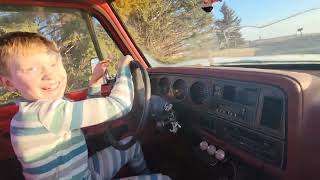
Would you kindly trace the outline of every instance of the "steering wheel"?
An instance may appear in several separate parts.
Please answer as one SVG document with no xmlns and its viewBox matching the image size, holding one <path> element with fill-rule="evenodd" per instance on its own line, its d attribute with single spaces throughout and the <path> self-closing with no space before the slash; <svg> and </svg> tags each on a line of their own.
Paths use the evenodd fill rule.
<svg viewBox="0 0 320 180">
<path fill-rule="evenodd" d="M 132 61 L 130 64 L 131 73 L 136 69 L 140 69 L 141 73 L 141 77 L 136 74 L 132 73 L 132 74 L 136 76 L 137 77 L 133 77 L 134 89 L 135 93 L 136 91 L 137 86 L 137 82 L 142 82 L 143 82 L 144 86 L 144 95 L 143 102 L 140 103 L 143 104 L 142 113 L 140 120 L 138 122 L 137 128 L 131 139 L 128 142 L 124 143 L 120 143 L 114 136 L 111 132 L 110 129 L 110 125 L 109 127 L 109 131 L 107 131 L 106 136 L 110 144 L 115 148 L 119 150 L 125 150 L 131 147 L 136 142 L 137 138 L 141 133 L 146 123 L 148 115 L 150 104 L 151 92 L 151 88 L 149 76 L 147 71 L 146 70 L 140 62 L 136 61 Z M 141 80 L 142 77 L 142 81 Z"/>
</svg>

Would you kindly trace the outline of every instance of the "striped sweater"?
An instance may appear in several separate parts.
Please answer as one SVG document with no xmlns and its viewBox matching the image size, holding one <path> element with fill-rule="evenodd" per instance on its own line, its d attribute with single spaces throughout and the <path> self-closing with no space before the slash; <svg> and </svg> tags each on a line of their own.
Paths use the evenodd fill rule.
<svg viewBox="0 0 320 180">
<path fill-rule="evenodd" d="M 33 102 L 22 101 L 18 103 L 19 107 L 19 111 L 13 118 L 11 122 L 11 141 L 16 154 L 23 167 L 23 173 L 26 179 L 90 179 L 91 177 L 88 167 L 88 153 L 85 138 L 80 128 L 98 124 L 107 121 L 116 119 L 128 113 L 131 109 L 134 95 L 132 77 L 128 66 L 119 68 L 117 80 L 108 98 L 94 98 L 76 102 L 61 99 L 57 100 L 40 100 Z M 93 95 L 101 92 L 96 88 L 89 88 L 89 95 Z"/>
</svg>

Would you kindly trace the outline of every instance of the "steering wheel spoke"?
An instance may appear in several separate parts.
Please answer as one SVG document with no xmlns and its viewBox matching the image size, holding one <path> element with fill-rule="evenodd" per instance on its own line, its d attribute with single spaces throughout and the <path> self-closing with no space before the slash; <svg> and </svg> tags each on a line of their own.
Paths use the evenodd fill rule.
<svg viewBox="0 0 320 180">
<path fill-rule="evenodd" d="M 109 129 L 106 134 L 107 139 L 113 147 L 119 150 L 125 150 L 131 147 L 136 141 L 141 134 L 147 120 L 151 95 L 151 89 L 150 80 L 148 74 L 148 73 L 141 63 L 137 62 L 139 61 L 134 61 L 130 64 L 131 70 L 133 72 L 134 72 L 135 69 L 139 69 L 141 73 L 141 77 L 136 73 L 132 73 L 133 79 L 135 95 L 135 99 L 134 106 L 139 106 L 140 103 L 142 106 L 142 111 L 140 119 L 136 124 L 136 128 L 134 133 L 133 133 L 132 137 L 128 142 L 124 143 L 120 143 L 117 138 L 116 139 L 112 133 L 110 126 L 108 127 Z M 137 87 L 139 82 L 143 82 L 144 88 L 143 87 L 144 93 L 144 94 L 143 98 L 137 98 L 137 92 L 142 89 Z M 137 112 L 133 110 L 131 116 L 135 117 Z M 132 125 L 132 122 L 128 122 L 128 124 Z M 139 101 L 143 101 L 144 102 L 139 102 Z M 135 107 L 132 108 L 135 109 Z"/>
</svg>

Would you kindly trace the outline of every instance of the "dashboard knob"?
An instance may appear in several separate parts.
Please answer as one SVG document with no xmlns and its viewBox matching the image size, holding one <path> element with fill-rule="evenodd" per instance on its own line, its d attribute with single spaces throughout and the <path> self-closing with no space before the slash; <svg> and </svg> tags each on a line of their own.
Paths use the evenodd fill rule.
<svg viewBox="0 0 320 180">
<path fill-rule="evenodd" d="M 204 151 L 207 150 L 209 145 L 208 144 L 206 141 L 202 141 L 200 144 L 200 149 Z"/>
<path fill-rule="evenodd" d="M 225 152 L 222 150 L 220 149 L 215 152 L 215 156 L 218 160 L 222 161 L 225 157 Z"/>
<path fill-rule="evenodd" d="M 211 156 L 215 154 L 216 152 L 216 147 L 214 145 L 210 145 L 209 147 L 208 145 L 207 152 L 210 156 Z"/>
</svg>

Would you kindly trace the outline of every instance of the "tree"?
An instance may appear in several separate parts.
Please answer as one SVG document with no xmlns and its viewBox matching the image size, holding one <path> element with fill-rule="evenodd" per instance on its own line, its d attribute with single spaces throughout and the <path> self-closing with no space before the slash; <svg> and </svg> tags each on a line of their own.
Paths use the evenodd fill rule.
<svg viewBox="0 0 320 180">
<path fill-rule="evenodd" d="M 241 19 L 236 15 L 234 10 L 232 9 L 224 2 L 222 6 L 220 11 L 223 15 L 223 19 L 221 20 L 217 20 L 215 23 L 215 27 L 218 39 L 219 39 L 221 48 L 236 48 L 240 45 L 244 43 L 243 39 L 242 39 L 240 31 L 240 27 Z"/>
<path fill-rule="evenodd" d="M 173 59 L 181 57 L 184 54 L 188 52 L 188 49 L 196 47 L 190 47 L 190 43 L 186 42 L 196 36 L 199 36 L 212 33 L 213 27 L 213 19 L 211 15 L 203 12 L 201 8 L 199 8 L 198 0 L 190 0 L 186 1 L 176 0 L 165 0 L 161 1 L 157 0 L 135 0 L 131 1 L 127 0 L 123 1 L 119 0 L 115 2 L 115 6 L 122 19 L 125 23 L 131 34 L 143 50 L 151 54 L 160 61 L 169 63 Z"/>
</svg>

